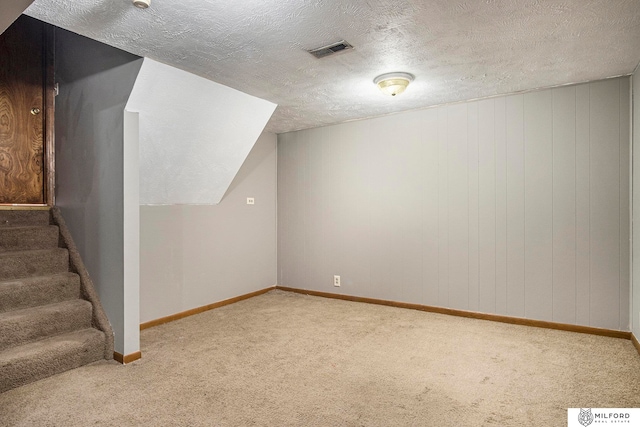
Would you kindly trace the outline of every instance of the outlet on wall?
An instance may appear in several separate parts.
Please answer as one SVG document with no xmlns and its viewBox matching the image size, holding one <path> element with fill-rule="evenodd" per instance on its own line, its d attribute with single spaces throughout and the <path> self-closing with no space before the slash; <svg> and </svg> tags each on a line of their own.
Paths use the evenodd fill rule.
<svg viewBox="0 0 640 427">
<path fill-rule="evenodd" d="M 255 201 L 253 197 L 248 197 L 247 200 L 247 205 L 254 205 L 255 203 Z"/>
<path fill-rule="evenodd" d="M 336 287 L 340 287 L 341 285 L 340 280 L 340 276 L 338 275 L 334 275 L 334 286 Z"/>
</svg>

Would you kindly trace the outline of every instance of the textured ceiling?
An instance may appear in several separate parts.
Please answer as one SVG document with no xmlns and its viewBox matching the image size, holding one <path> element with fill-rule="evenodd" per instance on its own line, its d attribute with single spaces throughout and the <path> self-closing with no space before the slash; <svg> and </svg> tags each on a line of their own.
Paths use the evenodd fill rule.
<svg viewBox="0 0 640 427">
<path fill-rule="evenodd" d="M 36 0 L 25 13 L 31 16 L 133 53 L 183 69 L 279 105 L 266 129 L 279 133 L 463 100 L 562 84 L 587 81 L 631 73 L 640 60 L 640 0 L 257 0 L 152 0 L 151 8 L 144 10 L 135 9 L 129 0 Z M 392 98 L 381 95 L 371 81 L 378 75 L 393 71 L 405 71 L 415 75 L 416 79 L 402 96 Z M 304 51 L 342 40 L 348 40 L 356 49 L 318 60 Z"/>
</svg>

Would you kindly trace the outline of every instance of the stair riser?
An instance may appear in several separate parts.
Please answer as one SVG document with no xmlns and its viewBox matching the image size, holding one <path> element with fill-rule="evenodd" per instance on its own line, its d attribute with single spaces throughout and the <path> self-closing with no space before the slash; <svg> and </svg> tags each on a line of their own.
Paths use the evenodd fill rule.
<svg viewBox="0 0 640 427">
<path fill-rule="evenodd" d="M 78 275 L 70 273 L 57 275 L 22 279 L 14 281 L 0 283 L 0 313 L 70 300 L 80 298 L 80 280 Z"/>
<path fill-rule="evenodd" d="M 55 249 L 47 251 L 9 252 L 0 255 L 0 280 L 8 280 L 36 276 L 43 276 L 68 271 L 69 261 L 68 251 L 64 249 Z"/>
<path fill-rule="evenodd" d="M 0 252 L 45 249 L 55 248 L 58 247 L 58 236 L 59 232 L 57 226 L 47 226 L 45 227 L 0 227 Z"/>
<path fill-rule="evenodd" d="M 11 352 L 9 356 L 0 354 L 0 394 L 11 389 L 103 359 L 105 337 L 102 332 L 95 330 L 90 331 L 81 331 L 65 336 L 56 337 L 28 345 Z"/>
<path fill-rule="evenodd" d="M 22 226 L 35 226 L 39 225 L 44 226 L 49 225 L 50 221 L 50 217 L 49 210 L 0 210 L 0 227 L 11 226 L 9 227 Z"/>
<path fill-rule="evenodd" d="M 62 238 L 66 242 L 71 240 L 54 225 L 52 213 L 48 210 L 0 210 L 0 393 L 16 387 L 103 359 L 108 348 L 112 353 L 112 338 L 92 327 L 93 308 L 90 302 L 81 299 L 81 284 L 79 275 L 69 272 L 69 251 L 58 246 Z M 65 224 L 61 218 L 56 217 L 55 224 Z"/>
<path fill-rule="evenodd" d="M 91 327 L 92 309 L 90 303 L 82 300 L 75 301 L 6 313 L 0 317 L 0 351 L 32 341 L 51 336 Z"/>
</svg>

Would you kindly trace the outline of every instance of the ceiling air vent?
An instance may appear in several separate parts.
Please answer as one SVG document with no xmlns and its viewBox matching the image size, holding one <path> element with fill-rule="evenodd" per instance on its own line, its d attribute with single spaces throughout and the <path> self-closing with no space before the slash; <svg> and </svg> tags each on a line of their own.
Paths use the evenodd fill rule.
<svg viewBox="0 0 640 427">
<path fill-rule="evenodd" d="M 353 46 L 343 40 L 336 43 L 326 46 L 310 50 L 307 51 L 317 58 L 322 58 L 342 51 L 349 50 L 353 49 Z"/>
</svg>

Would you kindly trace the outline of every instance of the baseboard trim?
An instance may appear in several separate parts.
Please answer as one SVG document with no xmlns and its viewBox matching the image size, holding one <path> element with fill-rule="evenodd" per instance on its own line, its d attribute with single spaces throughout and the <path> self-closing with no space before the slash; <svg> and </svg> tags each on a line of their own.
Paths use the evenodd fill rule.
<svg viewBox="0 0 640 427">
<path fill-rule="evenodd" d="M 449 315 L 512 324 L 581 333 L 625 339 L 630 340 L 632 336 L 631 332 L 622 331 L 553 322 L 528 319 L 516 317 L 447 308 L 417 304 L 354 296 L 301 289 L 279 286 L 275 288 L 279 290 L 328 298 L 359 302 L 403 308 Z M 636 348 L 640 348 L 636 340 Z"/>
<path fill-rule="evenodd" d="M 277 285 L 231 298 L 140 324 L 140 330 L 146 329 L 231 304 L 263 294 L 275 289 L 290 292 L 321 297 L 388 306 L 462 317 L 493 321 L 503 323 L 566 331 L 631 340 L 640 355 L 640 343 L 631 332 L 562 323 L 529 319 L 510 316 L 432 306 L 348 295 L 286 287 Z M 122 364 L 130 363 L 141 358 L 141 353 L 137 352 L 124 356 L 114 351 L 114 359 Z"/>
<path fill-rule="evenodd" d="M 210 304 L 185 311 L 168 316 L 146 322 L 140 324 L 140 330 L 146 329 L 163 324 L 177 320 L 197 314 L 217 308 L 237 302 L 260 295 L 275 289 L 275 285 L 267 288 L 256 291 L 221 301 Z"/>
<path fill-rule="evenodd" d="M 640 343 L 636 337 L 633 333 L 630 333 L 630 338 L 634 346 L 640 355 Z"/>
<path fill-rule="evenodd" d="M 127 355 L 123 355 L 117 352 L 114 352 L 114 360 L 122 364 L 128 364 L 140 359 L 141 357 L 141 351 L 138 351 Z"/>
</svg>

